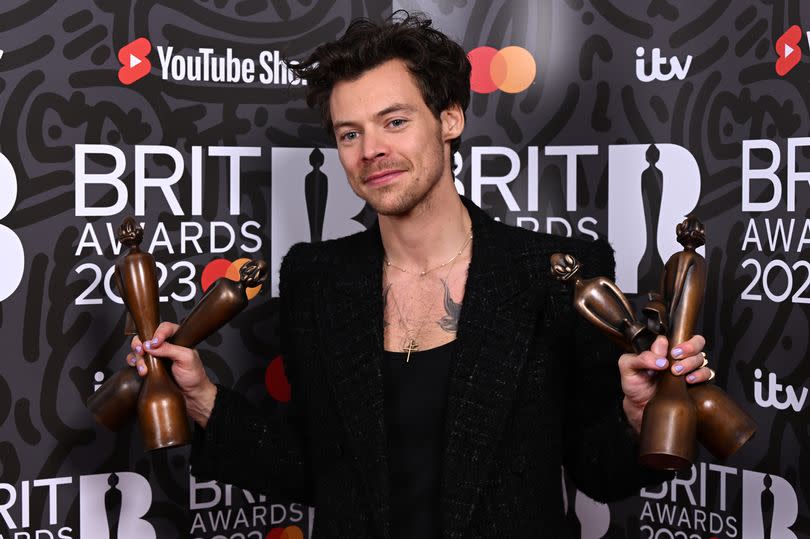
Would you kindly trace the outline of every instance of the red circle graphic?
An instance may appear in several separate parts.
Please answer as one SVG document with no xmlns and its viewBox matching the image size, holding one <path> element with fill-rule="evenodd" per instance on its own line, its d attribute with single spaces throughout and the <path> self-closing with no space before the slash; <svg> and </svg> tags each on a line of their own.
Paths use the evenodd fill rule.
<svg viewBox="0 0 810 539">
<path fill-rule="evenodd" d="M 218 259 L 215 259 L 208 263 L 203 270 L 201 276 L 201 284 L 203 292 L 207 291 L 210 286 L 219 278 L 224 277 L 228 269 L 232 265 L 232 261 L 222 258 Z"/>
<path fill-rule="evenodd" d="M 467 54 L 472 67 L 470 81 L 472 91 L 479 93 L 486 94 L 494 92 L 498 88 L 491 75 L 491 68 L 492 60 L 499 51 L 495 48 L 487 46 L 481 46 L 472 50 Z"/>
<path fill-rule="evenodd" d="M 289 402 L 291 397 L 291 388 L 285 373 L 283 359 L 281 356 L 276 356 L 269 364 L 266 369 L 265 376 L 265 383 L 268 394 L 278 401 L 283 402 Z"/>
</svg>

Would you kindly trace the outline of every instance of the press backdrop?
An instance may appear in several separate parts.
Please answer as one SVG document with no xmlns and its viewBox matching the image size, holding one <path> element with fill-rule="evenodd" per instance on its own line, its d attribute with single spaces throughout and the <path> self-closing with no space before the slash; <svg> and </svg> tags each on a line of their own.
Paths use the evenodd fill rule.
<svg viewBox="0 0 810 539">
<path fill-rule="evenodd" d="M 235 269 L 242 258 L 265 258 L 274 270 L 269 285 L 237 319 L 198 347 L 212 376 L 278 413 L 290 397 L 277 347 L 277 270 L 280 259 L 292 243 L 341 236 L 368 227 L 374 217 L 349 190 L 334 150 L 303 100 L 305 82 L 289 76 L 283 58 L 301 58 L 323 41 L 337 38 L 355 16 L 383 17 L 398 8 L 425 11 L 472 55 L 475 86 L 463 141 L 454 168 L 457 188 L 501 221 L 535 230 L 593 238 L 605 235 L 617 251 L 617 283 L 628 293 L 648 291 L 675 245 L 674 226 L 688 212 L 706 223 L 709 281 L 702 327 L 717 380 L 758 422 L 760 431 L 737 455 L 722 464 L 703 451 L 694 467 L 677 479 L 617 504 L 597 505 L 566 480 L 566 514 L 584 539 L 605 537 L 669 539 L 810 537 L 810 453 L 808 328 L 810 216 L 810 70 L 801 53 L 810 49 L 808 6 L 782 0 L 693 2 L 593 0 L 542 1 L 424 0 L 419 1 L 155 0 L 5 0 L 0 7 L 0 357 L 0 535 L 1 539 L 189 537 L 243 539 L 307 537 L 317 513 L 293 500 L 268 499 L 219 483 L 199 483 L 188 473 L 188 448 L 145 454 L 134 424 L 114 434 L 95 424 L 83 404 L 96 386 L 123 366 L 128 342 L 123 335 L 124 309 L 109 279 L 120 248 L 113 234 L 124 216 L 132 214 L 145 226 L 144 244 L 160 264 L 163 319 L 176 320 L 188 312 L 210 281 Z M 318 187 L 307 201 L 305 182 Z"/>
</svg>

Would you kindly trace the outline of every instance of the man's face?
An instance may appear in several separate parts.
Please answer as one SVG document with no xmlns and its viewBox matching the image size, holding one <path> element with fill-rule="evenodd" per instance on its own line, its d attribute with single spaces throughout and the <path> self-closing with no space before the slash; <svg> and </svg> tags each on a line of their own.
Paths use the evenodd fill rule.
<svg viewBox="0 0 810 539">
<path fill-rule="evenodd" d="M 449 161 L 445 154 L 449 151 L 448 136 L 455 139 L 455 132 L 446 128 L 448 120 L 444 111 L 441 120 L 435 117 L 425 103 L 413 77 L 401 60 L 391 60 L 366 72 L 355 80 L 338 82 L 333 88 L 330 98 L 330 109 L 340 159 L 352 188 L 356 194 L 367 202 L 381 215 L 402 215 L 408 213 L 429 197 L 445 175 L 450 176 Z M 449 188 L 454 184 L 446 177 Z"/>
</svg>

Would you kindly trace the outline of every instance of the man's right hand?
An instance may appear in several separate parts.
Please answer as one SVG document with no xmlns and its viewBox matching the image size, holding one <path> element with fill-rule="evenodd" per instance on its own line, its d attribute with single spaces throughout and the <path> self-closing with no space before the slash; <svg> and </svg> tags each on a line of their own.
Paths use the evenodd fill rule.
<svg viewBox="0 0 810 539">
<path fill-rule="evenodd" d="M 213 407 L 217 392 L 216 386 L 211 382 L 206 373 L 196 350 L 172 344 L 166 341 L 177 331 L 178 325 L 173 323 L 163 322 L 157 327 L 152 340 L 143 344 L 138 336 L 134 337 L 131 344 L 132 353 L 127 356 L 127 362 L 132 366 L 136 367 L 140 376 L 146 376 L 147 368 L 144 358 L 144 354 L 149 354 L 155 357 L 171 360 L 172 374 L 185 398 L 189 415 L 201 426 L 205 428 Z"/>
</svg>

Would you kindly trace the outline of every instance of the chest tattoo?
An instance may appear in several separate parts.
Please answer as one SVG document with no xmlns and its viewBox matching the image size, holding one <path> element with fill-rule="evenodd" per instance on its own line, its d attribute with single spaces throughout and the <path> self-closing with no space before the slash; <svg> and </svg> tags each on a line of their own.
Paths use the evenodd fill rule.
<svg viewBox="0 0 810 539">
<path fill-rule="evenodd" d="M 383 292 L 383 314 L 384 312 L 383 320 L 383 324 L 384 328 L 388 328 L 389 324 L 386 313 L 387 313 L 388 298 L 389 292 L 391 288 L 391 283 L 385 285 Z"/>
<path fill-rule="evenodd" d="M 445 315 L 438 322 L 439 326 L 446 332 L 456 333 L 458 329 L 458 323 L 460 315 L 462 303 L 460 302 L 455 302 L 451 296 L 450 289 L 446 281 L 441 279 L 444 293 L 444 305 Z"/>
</svg>

